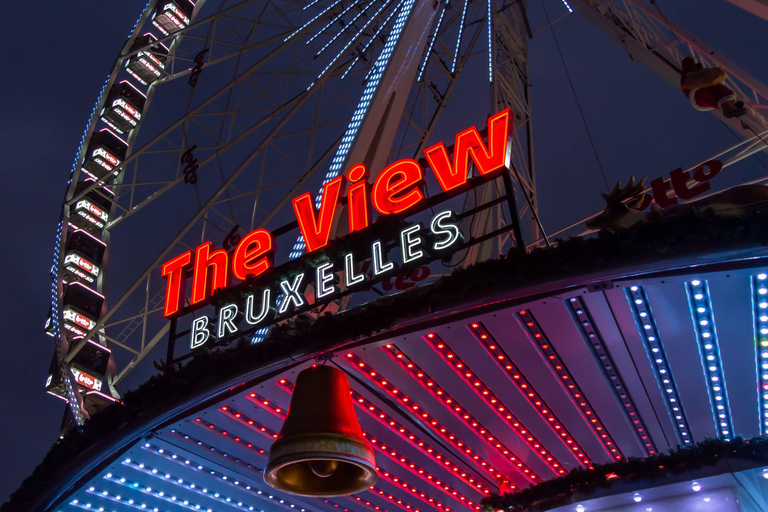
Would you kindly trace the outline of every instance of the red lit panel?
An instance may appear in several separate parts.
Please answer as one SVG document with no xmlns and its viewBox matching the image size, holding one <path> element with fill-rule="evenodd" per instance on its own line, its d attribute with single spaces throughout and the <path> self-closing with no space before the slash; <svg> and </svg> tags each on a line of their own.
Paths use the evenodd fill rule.
<svg viewBox="0 0 768 512">
<path fill-rule="evenodd" d="M 434 488 L 450 496 L 470 508 L 480 511 L 480 506 L 438 478 L 428 472 L 392 448 L 374 438 L 369 439 L 374 449 L 382 453 L 404 469 Z M 377 466 L 377 471 L 391 480 L 393 484 L 405 490 L 414 496 L 426 501 L 432 506 L 442 511 L 448 512 L 453 509 L 435 500 L 411 485 L 395 476 L 391 477 L 388 472 L 382 471 Z M 278 408 L 275 404 L 255 393 L 248 394 L 249 401 L 260 397 L 259 405 L 276 415 L 284 418 L 284 416 L 274 410 Z M 277 384 L 281 389 L 291 391 L 294 387 L 294 383 L 282 378 Z M 352 395 L 356 404 L 360 407 L 362 397 L 352 390 Z M 367 437 L 367 432 L 362 434 Z"/>
<path fill-rule="evenodd" d="M 437 434 L 451 444 L 459 449 L 479 467 L 497 479 L 502 478 L 502 474 L 459 439 L 444 426 L 412 400 L 403 394 L 385 378 L 357 356 L 351 353 L 347 355 L 347 359 L 356 368 L 374 382 L 391 397 L 401 403 L 405 408 L 418 416 Z M 473 417 L 465 410 L 458 405 L 459 412 L 455 410 L 457 406 L 445 391 L 434 385 L 426 388 L 434 392 L 438 399 L 448 407 L 450 411 L 475 432 L 490 446 L 513 464 L 522 475 L 535 483 L 542 480 L 536 473 L 520 460 L 505 446 L 497 440 Z"/>
<path fill-rule="evenodd" d="M 569 396 L 605 450 L 611 458 L 617 461 L 623 459 L 623 454 L 594 409 L 578 385 L 575 379 L 559 355 L 540 328 L 530 312 L 522 311 L 518 315 L 518 321 L 557 380 Z M 480 340 L 488 352 L 494 355 L 498 352 L 502 353 L 507 359 L 497 362 L 506 369 L 506 361 L 509 357 L 504 350 L 499 347 L 495 340 L 488 341 Z M 470 324 L 469 328 L 477 338 L 477 333 L 486 333 L 491 337 L 485 327 L 481 324 Z M 489 349 L 491 343 L 496 345 L 498 350 Z M 478 325 L 478 329 L 473 327 Z"/>
</svg>

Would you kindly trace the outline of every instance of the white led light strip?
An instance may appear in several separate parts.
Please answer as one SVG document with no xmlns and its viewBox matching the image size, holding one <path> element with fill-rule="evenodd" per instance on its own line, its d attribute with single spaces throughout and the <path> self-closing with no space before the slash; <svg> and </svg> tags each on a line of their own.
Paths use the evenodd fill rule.
<svg viewBox="0 0 768 512">
<path fill-rule="evenodd" d="M 442 22 L 446 9 L 445 5 L 441 12 L 427 50 L 418 75 L 417 82 L 421 81 L 423 74 L 426 68 L 437 36 L 442 23 Z"/>
<path fill-rule="evenodd" d="M 365 53 L 370 46 L 377 38 L 382 29 L 387 26 L 389 22 L 392 17 L 398 10 L 404 0 L 401 0 L 392 11 L 385 20 L 379 27 L 363 48 L 342 75 L 341 78 L 343 80 L 354 66 L 359 60 L 361 55 Z M 391 1 L 392 0 L 387 0 L 387 6 Z"/>
<path fill-rule="evenodd" d="M 708 284 L 705 280 L 693 280 L 685 284 L 688 297 L 691 316 L 699 350 L 717 434 L 721 437 L 728 438 L 734 437 L 733 427 L 718 341 Z"/>
<path fill-rule="evenodd" d="M 465 0 L 460 23 L 459 28 L 459 34 L 458 32 L 456 47 L 451 69 L 451 74 L 455 73 L 456 64 L 460 49 L 466 14 L 469 0 Z"/>
</svg>

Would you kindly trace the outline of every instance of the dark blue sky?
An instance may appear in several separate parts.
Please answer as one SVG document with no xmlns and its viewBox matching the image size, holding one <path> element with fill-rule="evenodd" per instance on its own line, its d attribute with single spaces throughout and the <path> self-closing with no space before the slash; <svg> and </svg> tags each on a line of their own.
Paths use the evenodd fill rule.
<svg viewBox="0 0 768 512">
<path fill-rule="evenodd" d="M 0 135 L 5 186 L 1 188 L 4 221 L 0 226 L 3 253 L 0 287 L 3 291 L 2 316 L 5 327 L 0 376 L 4 422 L 0 423 L 0 453 L 4 478 L 0 479 L 0 501 L 4 501 L 40 461 L 57 436 L 64 404 L 43 391 L 53 346 L 42 330 L 47 310 L 54 232 L 70 167 L 96 97 L 120 49 L 145 4 L 144 0 L 97 2 L 23 2 L 16 0 L 7 3 L 0 40 L 4 51 Z M 683 96 L 640 65 L 630 61 L 621 49 L 575 14 L 555 24 L 555 29 L 609 183 L 632 175 L 662 176 L 678 166 L 686 167 L 735 142 L 735 137 L 711 116 L 693 111 Z M 535 124 L 541 208 L 545 227 L 552 231 L 601 208 L 599 193 L 605 188 L 549 31 L 545 31 L 531 43 Z M 768 61 L 765 39 L 768 23 L 745 14 L 723 0 L 657 1 L 664 12 L 763 81 L 768 83 Z M 766 169 L 753 158 L 738 169 L 746 176 L 766 175 Z M 543 23 L 540 2 L 531 1 L 531 19 L 535 29 Z M 551 13 L 563 8 L 556 1 L 546 0 Z M 446 115 L 462 115 L 455 110 Z"/>
</svg>

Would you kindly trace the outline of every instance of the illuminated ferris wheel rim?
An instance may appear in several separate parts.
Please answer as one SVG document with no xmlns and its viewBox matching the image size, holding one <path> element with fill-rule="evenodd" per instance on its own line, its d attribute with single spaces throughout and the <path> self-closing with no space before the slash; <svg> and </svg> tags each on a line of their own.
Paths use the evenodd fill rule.
<svg viewBox="0 0 768 512">
<path fill-rule="evenodd" d="M 157 5 L 153 3 L 148 4 L 144 12 L 140 18 L 132 35 L 125 47 L 124 51 L 110 78 L 105 85 L 97 105 L 107 105 L 107 98 L 114 89 L 114 83 L 123 63 L 131 59 L 135 59 L 148 66 L 148 70 L 152 70 L 154 64 L 159 64 L 157 54 L 147 49 L 163 47 L 165 52 L 176 50 L 174 44 L 179 34 L 189 34 L 192 30 L 205 24 L 207 19 L 196 22 L 192 14 L 196 15 L 202 6 L 199 1 L 186 21 L 182 16 L 168 22 L 176 23 L 181 19 L 182 23 L 189 23 L 188 27 L 184 28 L 178 32 L 148 40 L 144 45 L 137 48 L 131 48 L 131 44 L 135 41 L 147 23 L 156 21 L 159 12 L 171 19 L 174 13 L 178 15 L 178 6 L 157 11 Z M 352 121 L 343 137 L 337 142 L 338 146 L 331 165 L 331 170 L 327 175 L 326 180 L 339 172 L 347 157 L 365 116 L 367 110 L 371 104 L 376 89 L 375 85 L 384 71 L 383 63 L 380 68 L 375 65 L 368 71 L 367 76 L 369 88 L 363 91 L 361 103 L 351 116 Z M 356 14 L 351 9 L 357 5 L 359 9 L 359 2 L 350 2 L 348 6 L 341 9 L 339 2 L 330 2 L 320 3 L 314 2 L 304 7 L 318 10 L 318 15 L 310 16 L 308 21 L 292 31 L 287 31 L 282 34 L 284 43 L 289 43 L 297 39 L 305 34 L 309 34 L 309 29 L 320 30 L 311 37 L 310 41 L 328 29 L 333 21 L 331 14 L 341 16 L 345 14 L 354 15 L 355 19 L 374 6 L 374 2 L 369 3 L 365 9 Z M 107 229 L 104 233 L 108 233 L 110 226 L 115 226 L 115 220 L 107 220 L 104 216 L 109 214 L 102 208 L 83 199 L 85 196 L 100 186 L 96 180 L 92 180 L 77 190 L 77 183 L 71 182 L 67 201 L 65 205 L 65 219 L 60 226 L 60 233 L 66 231 L 67 225 L 72 219 L 71 211 L 90 222 L 94 219 L 97 223 L 102 222 Z M 98 135 L 105 131 L 95 132 L 94 128 L 98 123 L 100 115 L 95 107 L 91 122 L 86 132 L 76 164 L 84 159 L 101 157 L 101 162 L 95 161 L 93 169 L 101 170 L 108 169 L 111 164 L 111 169 L 126 169 L 142 155 L 143 148 L 129 156 L 125 157 L 122 161 L 106 150 L 97 148 L 89 155 L 85 154 L 93 142 L 93 137 L 89 137 L 89 134 Z M 430 62 L 430 57 L 437 51 L 435 44 L 439 39 L 440 29 L 448 24 L 446 5 L 438 5 L 436 10 L 429 16 L 435 30 L 426 35 L 422 42 L 427 49 L 423 56 L 418 58 L 414 68 L 414 74 L 417 80 L 421 80 Z M 401 16 L 403 25 L 407 16 L 406 8 L 410 9 L 412 4 L 401 0 L 400 2 L 381 2 L 375 6 L 379 9 L 369 21 L 377 20 L 376 16 L 386 17 L 363 48 L 362 53 L 367 49 L 385 27 L 396 27 Z M 134 102 L 118 99 L 113 101 L 111 107 L 115 110 L 117 117 L 130 124 L 139 123 L 144 112 L 140 108 L 136 109 L 135 102 L 142 102 L 139 96 L 143 96 L 145 101 L 151 100 L 154 85 L 149 86 L 149 93 L 145 95 L 137 90 L 138 96 L 128 89 L 136 90 L 135 86 L 128 84 L 124 85 L 120 82 L 120 86 L 127 90 L 129 95 L 133 94 Z M 57 277 L 54 281 L 52 293 L 53 310 L 63 312 L 64 307 L 57 302 L 62 294 L 60 281 L 60 277 L 67 269 L 65 265 L 69 264 L 69 272 L 88 283 L 104 278 L 104 272 L 101 272 L 99 277 L 92 275 L 88 276 L 88 270 L 80 268 L 75 268 L 73 261 L 63 262 L 66 258 L 60 256 L 59 246 L 61 242 L 57 242 L 57 258 L 55 264 L 58 268 Z M 461 10 L 453 13 L 453 21 L 461 27 L 455 37 L 455 47 L 451 57 L 447 62 L 451 62 L 451 74 L 457 71 L 457 65 L 461 68 L 462 62 L 459 51 L 462 46 L 462 40 L 466 40 L 470 35 L 463 29 L 469 6 L 469 2 L 465 2 Z M 117 222 L 131 216 L 144 207 L 155 198 L 160 196 L 175 186 L 189 180 L 189 175 L 178 172 L 176 178 L 168 182 L 161 190 L 150 196 L 143 202 L 139 202 L 133 207 L 126 210 L 117 218 Z M 354 36 L 349 42 L 342 45 L 342 50 L 332 59 L 330 63 L 322 69 L 313 82 L 307 87 L 307 91 L 311 91 L 328 79 L 331 67 L 356 39 Z M 86 334 L 90 331 L 93 337 L 105 323 L 103 319 L 95 322 L 91 319 L 84 319 L 76 333 L 83 338 L 87 338 Z M 487 35 L 488 43 L 493 42 L 492 23 L 487 23 L 487 31 L 477 30 L 472 41 L 472 46 Z M 354 65 L 360 60 L 358 56 L 352 60 L 350 65 L 334 71 L 336 78 L 341 74 L 341 79 L 345 78 Z M 177 78 L 189 76 L 190 84 L 194 71 L 194 67 L 174 71 L 172 78 Z M 493 59 L 489 50 L 488 57 L 489 78 L 493 78 L 493 73 L 500 71 L 494 68 Z M 303 249 L 302 241 L 298 241 L 290 257 L 298 256 Z M 224 13 L 233 12 L 238 8 L 255 2 L 242 2 L 227 9 Z M 192 58 L 191 54 L 187 56 L 186 62 L 196 63 L 198 56 L 203 53 L 202 61 L 206 58 L 204 52 L 200 52 Z M 174 126 L 178 126 L 196 112 L 200 111 L 200 107 L 196 107 Z M 336 36 L 331 37 L 331 41 L 319 49 L 321 53 L 343 33 L 339 32 Z M 83 320 L 78 315 L 82 316 L 82 311 L 71 311 L 67 313 L 73 318 Z M 523 187 L 532 192 L 534 189 L 531 176 L 530 182 L 523 182 Z M 58 329 L 59 318 L 54 313 L 52 320 L 54 331 Z M 491 2 L 487 2 L 487 14 L 488 18 L 497 14 L 491 11 Z M 127 142 L 134 142 L 136 132 L 129 129 L 127 133 L 132 133 L 132 139 L 128 141 L 119 141 L 128 146 Z M 292 107 L 293 99 L 285 104 L 280 112 L 284 112 Z M 761 150 L 753 142 L 748 149 L 754 152 Z M 233 57 L 233 55 L 228 55 L 214 62 L 222 62 Z M 305 179 L 301 178 L 296 182 L 298 186 L 305 183 Z M 395 37 L 389 52 L 393 51 L 397 38 Z M 324 15 L 330 16 L 330 22 L 323 24 L 325 20 Z M 118 189 L 121 185 L 120 178 L 114 182 Z M 521 114 L 525 119 L 529 114 L 523 109 Z M 108 131 L 102 137 L 108 139 L 112 138 Z M 426 130 L 427 136 L 434 124 L 430 124 Z M 358 35 L 362 34 L 364 29 L 370 25 L 366 24 L 363 28 L 359 30 Z M 133 285 L 134 290 L 141 282 L 141 278 Z M 144 355 L 144 340 L 142 340 L 141 354 Z M 745 153 L 741 151 L 736 157 L 743 158 Z M 383 54 L 387 52 L 386 44 L 382 49 Z M 235 81 L 242 79 L 246 74 L 242 74 Z M 159 29 L 162 23 L 156 23 L 155 27 Z M 135 73 L 131 77 L 141 80 Z M 86 277 L 79 276 L 77 272 L 84 273 Z M 450 82 L 448 88 L 452 87 L 455 80 Z M 73 168 L 73 172 L 78 170 L 78 164 Z M 112 314 L 111 310 L 107 312 L 107 318 Z M 518 162 L 519 167 L 523 166 L 524 162 Z M 89 143 L 85 144 L 85 138 L 89 139 Z M 124 376 L 126 372 L 121 372 L 120 377 Z M 76 353 L 69 356 L 70 361 Z M 518 142 L 518 148 L 524 145 Z M 522 157 L 524 150 L 518 153 Z M 210 161 L 214 157 L 210 157 L 205 161 Z M 157 342 L 157 335 L 152 341 Z M 107 85 L 113 85 L 113 88 L 108 88 Z M 128 367 L 132 367 L 136 359 Z M 114 125 L 108 128 L 116 129 Z M 378 156 L 380 162 L 383 156 Z M 535 212 L 535 207 L 529 210 Z M 82 220 L 75 215 L 76 220 Z M 170 251 L 171 245 L 165 251 Z M 81 236 L 85 238 L 87 232 Z M 146 314 L 143 319 L 146 323 Z M 156 264 L 160 262 L 161 255 Z M 331 10 L 338 7 L 337 11 Z M 342 37 L 336 42 L 341 42 Z M 119 162 L 116 166 L 115 159 Z M 88 281 L 89 276 L 93 281 Z M 121 298 L 117 305 L 124 299 Z M 277 35 L 271 39 L 277 39 Z M 719 60 L 717 64 L 723 64 Z M 115 340 L 109 340 L 114 344 Z M 527 176 L 524 171 L 523 177 Z M 479 16 L 481 20 L 485 17 Z M 158 71 L 156 65 L 154 70 Z M 423 141 L 426 141 L 426 134 Z M 149 306 L 149 301 L 145 301 Z"/>
</svg>

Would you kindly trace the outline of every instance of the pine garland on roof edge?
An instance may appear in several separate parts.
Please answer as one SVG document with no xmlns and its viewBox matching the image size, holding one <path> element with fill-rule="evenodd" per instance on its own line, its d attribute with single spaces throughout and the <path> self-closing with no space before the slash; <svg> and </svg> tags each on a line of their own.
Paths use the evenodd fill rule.
<svg viewBox="0 0 768 512">
<path fill-rule="evenodd" d="M 630 458 L 617 462 L 606 464 L 596 464 L 588 468 L 576 468 L 564 476 L 544 482 L 517 492 L 501 495 L 494 494 L 481 500 L 484 512 L 531 512 L 548 510 L 568 503 L 576 493 L 588 494 L 600 488 L 607 488 L 619 482 L 631 482 L 664 478 L 671 474 L 678 474 L 711 466 L 721 461 L 741 459 L 754 462 L 756 466 L 768 465 L 768 437 L 756 437 L 749 440 L 738 438 L 732 440 L 716 439 L 709 439 L 692 446 L 682 446 L 665 454 L 659 454 L 644 459 Z"/>
</svg>

